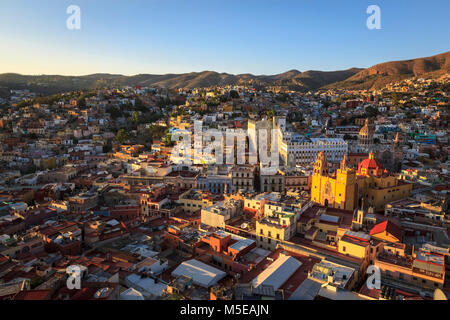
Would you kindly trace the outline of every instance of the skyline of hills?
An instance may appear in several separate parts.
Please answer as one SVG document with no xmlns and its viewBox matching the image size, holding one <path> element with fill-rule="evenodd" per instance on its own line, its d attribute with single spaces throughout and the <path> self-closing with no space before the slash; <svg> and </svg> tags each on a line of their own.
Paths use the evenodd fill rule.
<svg viewBox="0 0 450 320">
<path fill-rule="evenodd" d="M 335 87 L 338 88 L 367 89 L 379 89 L 390 83 L 414 77 L 437 78 L 450 73 L 450 51 L 444 53 L 428 57 L 405 60 L 387 62 L 375 65 L 369 68 L 363 70 L 349 78 L 343 81 L 332 84 L 326 87 L 331 88 Z"/>
<path fill-rule="evenodd" d="M 337 71 L 323 71 L 311 70 L 303 72 L 294 69 L 280 74 L 266 75 L 240 74 L 236 75 L 211 71 L 159 75 L 151 74 L 142 74 L 131 76 L 104 73 L 100 73 L 83 76 L 37 75 L 24 75 L 12 73 L 0 74 L 0 88 L 6 89 L 26 89 L 42 94 L 51 94 L 68 91 L 81 90 L 86 90 L 104 87 L 121 86 L 143 86 L 167 88 L 171 89 L 180 88 L 192 89 L 228 85 L 236 85 L 253 81 L 258 84 L 268 86 L 278 86 L 289 90 L 302 91 L 316 90 L 321 88 L 328 89 L 379 89 L 392 82 L 414 77 L 438 78 L 450 73 L 450 51 L 429 57 L 381 63 L 365 69 L 359 68 L 353 68 Z"/>
</svg>

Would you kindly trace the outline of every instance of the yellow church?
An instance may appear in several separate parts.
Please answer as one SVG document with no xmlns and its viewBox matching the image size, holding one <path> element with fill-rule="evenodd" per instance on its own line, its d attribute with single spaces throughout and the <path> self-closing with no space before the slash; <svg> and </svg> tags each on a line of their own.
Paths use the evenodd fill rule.
<svg viewBox="0 0 450 320">
<path fill-rule="evenodd" d="M 380 163 L 374 159 L 374 154 L 370 153 L 369 158 L 362 161 L 358 166 L 357 170 L 349 167 L 345 156 L 338 170 L 333 174 L 329 174 L 327 161 L 324 152 L 320 152 L 315 162 L 312 180 L 311 191 L 311 200 L 325 206 L 352 211 L 362 206 L 373 207 L 375 211 L 383 211 L 386 204 L 400 199 L 409 197 L 412 189 L 412 184 L 398 180 L 396 176 L 383 169 Z"/>
</svg>

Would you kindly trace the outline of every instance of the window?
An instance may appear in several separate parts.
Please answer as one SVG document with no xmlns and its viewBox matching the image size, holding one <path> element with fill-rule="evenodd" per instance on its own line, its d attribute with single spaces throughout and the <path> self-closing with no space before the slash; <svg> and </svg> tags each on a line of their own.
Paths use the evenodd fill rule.
<svg viewBox="0 0 450 320">
<path fill-rule="evenodd" d="M 346 248 L 347 247 L 343 246 L 343 252 L 346 252 Z"/>
</svg>

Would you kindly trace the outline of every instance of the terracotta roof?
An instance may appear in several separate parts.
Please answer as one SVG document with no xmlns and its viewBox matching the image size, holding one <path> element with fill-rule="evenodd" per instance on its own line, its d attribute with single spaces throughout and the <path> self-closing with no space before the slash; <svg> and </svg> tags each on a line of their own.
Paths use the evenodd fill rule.
<svg viewBox="0 0 450 320">
<path fill-rule="evenodd" d="M 359 166 L 359 171 L 361 168 L 370 169 L 381 169 L 382 167 L 382 166 L 377 160 L 368 158 L 362 161 Z"/>
<path fill-rule="evenodd" d="M 0 263 L 2 263 L 7 261 L 10 259 L 8 257 L 1 254 L 0 255 Z"/>
<path fill-rule="evenodd" d="M 401 228 L 389 220 L 385 220 L 385 221 L 378 224 L 373 227 L 370 232 L 370 236 L 375 235 L 385 231 L 391 234 L 397 238 L 397 239 L 401 239 Z"/>
</svg>

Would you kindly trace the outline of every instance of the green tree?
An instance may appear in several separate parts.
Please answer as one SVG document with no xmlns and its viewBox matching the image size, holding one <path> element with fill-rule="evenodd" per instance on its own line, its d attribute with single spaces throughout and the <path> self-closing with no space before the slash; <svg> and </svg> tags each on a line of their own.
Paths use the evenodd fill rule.
<svg viewBox="0 0 450 320">
<path fill-rule="evenodd" d="M 120 129 L 114 139 L 116 141 L 122 144 L 129 139 L 129 135 L 128 134 L 124 129 Z"/>
<path fill-rule="evenodd" d="M 391 96 L 392 100 L 392 102 L 394 105 L 398 104 L 402 97 L 402 94 L 398 92 L 393 92 Z"/>
<path fill-rule="evenodd" d="M 139 113 L 136 111 L 135 111 L 132 113 L 131 120 L 135 125 L 139 124 L 140 118 Z"/>
<path fill-rule="evenodd" d="M 270 119 L 271 118 L 275 117 L 276 115 L 275 109 L 273 109 L 269 111 L 268 110 L 267 115 Z"/>
<path fill-rule="evenodd" d="M 149 129 L 149 134 L 151 135 L 152 139 L 153 140 L 157 140 L 161 139 L 165 135 L 167 135 L 168 131 L 165 127 L 153 125 L 151 125 Z"/>
<path fill-rule="evenodd" d="M 172 135 L 169 133 L 165 135 L 162 140 L 166 146 L 170 146 L 168 147 L 175 145 L 175 144 L 172 140 Z"/>
</svg>

